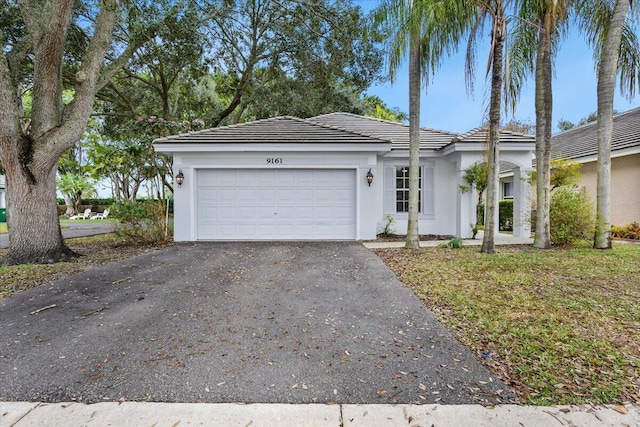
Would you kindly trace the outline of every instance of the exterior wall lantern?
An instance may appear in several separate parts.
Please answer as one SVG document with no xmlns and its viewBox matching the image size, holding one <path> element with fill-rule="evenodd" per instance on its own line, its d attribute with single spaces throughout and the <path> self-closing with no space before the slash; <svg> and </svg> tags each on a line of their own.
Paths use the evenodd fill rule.
<svg viewBox="0 0 640 427">
<path fill-rule="evenodd" d="M 369 187 L 370 187 L 373 181 L 374 175 L 373 176 L 372 172 L 370 168 L 367 174 L 366 173 L 366 177 Z"/>
<path fill-rule="evenodd" d="M 183 173 L 180 169 L 178 173 L 175 177 L 175 180 L 179 188 L 180 187 L 181 187 L 184 181 L 184 177 L 185 178 Z"/>
</svg>

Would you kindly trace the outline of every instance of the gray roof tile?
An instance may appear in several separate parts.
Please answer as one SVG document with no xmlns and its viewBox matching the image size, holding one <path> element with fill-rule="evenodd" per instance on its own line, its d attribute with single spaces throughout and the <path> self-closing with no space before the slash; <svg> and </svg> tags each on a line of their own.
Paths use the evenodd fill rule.
<svg viewBox="0 0 640 427">
<path fill-rule="evenodd" d="M 452 140 L 455 142 L 486 143 L 489 139 L 489 135 L 488 128 L 485 127 L 481 128 L 476 128 L 466 133 L 457 136 Z M 500 142 L 535 142 L 535 135 L 527 134 L 503 130 L 500 133 Z"/>
<path fill-rule="evenodd" d="M 316 123 L 320 123 L 337 128 L 351 131 L 366 135 L 391 141 L 394 144 L 405 145 L 409 145 L 409 126 L 405 124 L 347 113 L 337 112 L 339 113 L 331 113 L 310 118 L 308 120 Z M 421 144 L 421 148 L 428 149 L 438 149 L 450 143 L 457 134 L 452 132 L 427 128 L 421 128 L 420 136 Z"/>
<path fill-rule="evenodd" d="M 281 116 L 272 118 L 192 132 L 156 139 L 154 143 L 162 144 L 173 143 L 389 143 L 389 141 L 353 131 L 338 128 L 320 123 L 288 116 Z"/>
<path fill-rule="evenodd" d="M 409 145 L 409 125 L 346 113 L 331 113 L 306 119 L 287 116 L 283 116 L 181 134 L 157 139 L 153 142 L 160 144 L 177 143 L 379 143 L 392 143 L 393 149 L 406 149 Z M 428 128 L 421 128 L 420 137 L 422 150 L 438 150 L 452 143 L 483 143 L 487 141 L 487 129 L 478 128 L 463 134 Z M 535 136 L 505 131 L 501 131 L 501 142 L 535 142 Z"/>
<path fill-rule="evenodd" d="M 561 154 L 563 158 L 578 158 L 597 155 L 597 122 L 592 122 L 552 136 L 552 156 L 556 156 Z M 614 116 L 613 123 L 612 152 L 635 147 L 640 147 L 640 108 L 636 108 Z"/>
</svg>

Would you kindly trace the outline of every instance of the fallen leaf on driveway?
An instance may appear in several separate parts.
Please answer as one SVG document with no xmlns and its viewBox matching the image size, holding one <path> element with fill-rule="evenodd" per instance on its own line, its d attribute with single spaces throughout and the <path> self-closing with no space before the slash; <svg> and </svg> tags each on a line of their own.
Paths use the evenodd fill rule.
<svg viewBox="0 0 640 427">
<path fill-rule="evenodd" d="M 628 412 L 627 408 L 623 405 L 619 404 L 614 407 L 614 408 L 616 411 L 622 414 L 627 414 Z"/>
<path fill-rule="evenodd" d="M 380 397 L 386 397 L 388 393 L 387 390 L 381 390 L 377 392 L 377 395 Z"/>
</svg>

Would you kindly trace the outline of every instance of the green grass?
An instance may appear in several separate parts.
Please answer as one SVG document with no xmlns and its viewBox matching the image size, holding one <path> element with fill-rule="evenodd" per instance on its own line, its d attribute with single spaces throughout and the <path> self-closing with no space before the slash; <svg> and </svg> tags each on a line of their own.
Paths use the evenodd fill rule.
<svg viewBox="0 0 640 427">
<path fill-rule="evenodd" d="M 482 358 L 495 373 L 513 386 L 523 402 L 540 405 L 580 403 L 614 403 L 640 400 L 640 245 L 615 245 L 612 251 L 597 251 L 589 248 L 557 249 L 545 251 L 522 248 L 500 248 L 495 255 L 480 254 L 476 248 L 465 248 L 455 251 L 444 251 L 435 249 L 403 250 L 375 250 L 395 272 L 456 335 Z M 491 359 L 481 356 L 490 352 Z"/>
<path fill-rule="evenodd" d="M 9 232 L 7 230 L 7 224 L 5 223 L 0 223 L 0 233 L 5 233 Z"/>
</svg>

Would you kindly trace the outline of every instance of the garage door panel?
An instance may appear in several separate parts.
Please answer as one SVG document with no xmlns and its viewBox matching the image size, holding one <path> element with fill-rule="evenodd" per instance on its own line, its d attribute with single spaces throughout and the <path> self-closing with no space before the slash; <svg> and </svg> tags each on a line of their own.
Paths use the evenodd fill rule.
<svg viewBox="0 0 640 427">
<path fill-rule="evenodd" d="M 295 207 L 295 215 L 299 218 L 313 218 L 314 212 L 314 210 L 312 206 L 299 206 Z"/>
<path fill-rule="evenodd" d="M 314 182 L 314 176 L 312 172 L 308 171 L 297 171 L 294 176 L 294 181 L 293 183 L 297 186 L 312 186 Z"/>
<path fill-rule="evenodd" d="M 237 208 L 238 219 L 239 218 L 246 220 L 253 220 L 255 221 L 258 217 L 255 207 L 251 206 L 247 207 L 248 206 L 241 206 Z"/>
<path fill-rule="evenodd" d="M 256 198 L 259 193 L 255 188 L 248 188 L 244 189 L 239 187 L 237 190 L 231 190 L 235 192 L 234 196 L 234 200 L 235 204 L 242 206 L 255 206 L 256 202 Z"/>
<path fill-rule="evenodd" d="M 197 240 L 290 240 L 355 239 L 355 170 L 288 170 L 284 169 L 264 170 L 241 170 L 222 169 L 197 171 Z"/>
<path fill-rule="evenodd" d="M 296 191 L 289 188 L 280 188 L 276 190 L 275 199 L 276 204 L 293 205 L 296 201 Z"/>
<path fill-rule="evenodd" d="M 226 188 L 221 188 L 217 191 L 218 199 L 213 201 L 219 204 L 236 204 L 237 198 L 236 194 L 238 190 L 234 188 L 230 188 L 224 187 Z"/>
<path fill-rule="evenodd" d="M 278 170 L 276 171 L 267 171 L 274 175 L 274 185 L 281 187 L 290 187 L 294 182 L 294 176 L 295 176 L 293 171 L 283 170 Z"/>
<path fill-rule="evenodd" d="M 314 193 L 313 189 L 309 188 L 298 188 L 296 189 L 295 190 L 295 197 L 298 203 L 311 205 L 314 201 Z"/>
<path fill-rule="evenodd" d="M 352 218 L 353 214 L 352 209 L 351 207 L 343 206 L 339 206 L 334 208 L 333 212 L 333 216 L 336 221 L 350 222 Z"/>
<path fill-rule="evenodd" d="M 198 199 L 201 204 L 208 204 L 215 201 L 219 199 L 219 197 L 217 189 L 209 187 L 204 188 L 200 188 L 197 193 L 198 195 Z"/>
<path fill-rule="evenodd" d="M 220 186 L 236 186 L 237 182 L 236 181 L 237 178 L 235 174 L 227 174 L 223 173 L 226 171 L 217 171 L 215 175 L 217 175 L 217 179 L 214 181 L 213 185 Z"/>
</svg>

